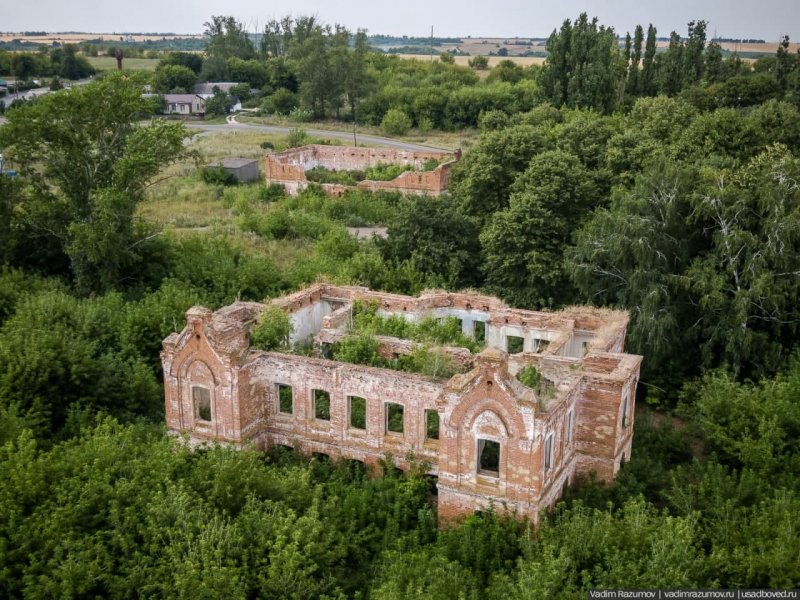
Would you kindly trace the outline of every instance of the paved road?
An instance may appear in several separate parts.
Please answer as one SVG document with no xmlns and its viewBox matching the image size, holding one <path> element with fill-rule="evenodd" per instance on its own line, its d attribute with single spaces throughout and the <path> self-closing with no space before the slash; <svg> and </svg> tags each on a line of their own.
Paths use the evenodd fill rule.
<svg viewBox="0 0 800 600">
<path fill-rule="evenodd" d="M 230 116 L 225 124 L 207 124 L 200 122 L 186 122 L 186 128 L 201 130 L 200 135 L 212 135 L 216 133 L 235 131 L 254 131 L 268 133 L 286 134 L 293 128 L 288 127 L 239 123 L 234 116 Z M 451 149 L 412 143 L 384 137 L 361 134 L 357 134 L 358 143 L 364 143 L 411 151 L 452 151 Z M 336 131 L 307 128 L 300 126 L 311 136 L 323 138 L 332 138 L 353 141 L 353 131 Z"/>
<path fill-rule="evenodd" d="M 235 116 L 230 116 L 226 124 L 211 124 L 195 121 L 189 121 L 185 123 L 187 129 L 200 131 L 192 137 L 212 135 L 234 131 L 254 131 L 268 133 L 286 134 L 293 128 L 289 127 L 238 123 Z M 394 139 L 364 134 L 357 134 L 358 143 L 363 143 L 409 151 L 451 151 L 453 149 L 412 143 Z M 304 128 L 307 134 L 321 138 L 334 138 L 352 142 L 353 136 L 352 131 L 335 131 Z M 38 95 L 49 92 L 49 88 L 41 88 L 36 90 L 29 90 L 29 95 L 39 91 Z M 0 126 L 6 121 L 0 116 Z M 80 85 L 88 81 L 74 82 Z M 191 143 L 191 139 L 187 139 L 185 143 Z"/>
<path fill-rule="evenodd" d="M 6 95 L 0 98 L 0 100 L 7 108 L 16 98 L 30 100 L 46 94 L 50 93 L 50 87 L 40 87 L 17 93 L 9 91 Z M 66 81 L 63 82 L 65 86 L 84 85 L 93 80 L 90 79 L 84 79 L 70 82 Z"/>
</svg>

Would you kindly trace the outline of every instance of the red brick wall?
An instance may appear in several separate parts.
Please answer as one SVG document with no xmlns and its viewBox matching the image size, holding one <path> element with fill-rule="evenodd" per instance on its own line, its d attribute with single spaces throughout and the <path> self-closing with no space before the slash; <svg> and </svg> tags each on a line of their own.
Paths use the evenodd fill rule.
<svg viewBox="0 0 800 600">
<path fill-rule="evenodd" d="M 421 169 L 426 160 L 432 158 L 439 160 L 451 156 L 447 153 L 439 152 L 408 152 L 379 148 L 363 148 L 317 145 L 310 145 L 280 153 L 269 154 L 265 156 L 265 180 L 267 184 L 282 183 L 290 194 L 296 194 L 309 184 L 304 172 L 318 165 L 335 171 L 352 170 L 361 170 L 379 163 L 392 164 L 413 165 L 416 169 Z M 406 172 L 391 181 L 363 181 L 358 184 L 357 188 L 371 190 L 392 190 L 407 193 L 424 193 L 437 196 L 448 187 L 450 176 L 450 171 L 455 161 L 451 161 L 440 165 L 433 171 Z M 335 184 L 325 184 L 321 186 L 327 195 L 340 196 L 351 187 Z"/>
<path fill-rule="evenodd" d="M 595 471 L 601 479 L 613 479 L 623 454 L 630 458 L 635 389 L 641 357 L 592 351 L 582 359 L 542 354 L 519 354 L 512 357 L 492 347 L 469 359 L 473 369 L 448 380 L 303 356 L 250 350 L 247 330 L 265 305 L 239 302 L 214 313 L 197 307 L 187 312 L 187 328 L 166 338 L 162 355 L 165 377 L 166 422 L 171 431 L 188 433 L 194 442 L 209 440 L 241 444 L 249 440 L 261 448 L 279 444 L 341 458 L 355 459 L 373 465 L 390 452 L 397 467 L 408 468 L 407 453 L 430 464 L 430 473 L 439 476 L 439 513 L 442 520 L 457 518 L 494 502 L 537 519 L 539 511 L 551 506 L 561 495 L 564 484 L 580 472 Z M 321 319 L 324 334 L 334 335 L 353 298 L 374 299 L 382 309 L 400 312 L 451 307 L 481 307 L 524 320 L 528 311 L 509 311 L 496 299 L 479 295 L 437 293 L 415 298 L 320 284 L 273 302 L 292 313 L 326 302 L 336 309 Z M 541 398 L 512 375 L 526 364 L 533 364 L 556 385 L 551 397 Z M 499 476 L 478 472 L 478 439 L 500 443 Z M 192 385 L 211 390 L 212 418 L 210 423 L 196 418 L 191 391 Z M 362 396 L 367 404 L 365 431 L 349 426 L 348 396 Z M 385 431 L 386 402 L 404 407 L 404 429 L 401 435 Z M 316 388 L 330 393 L 330 420 L 316 419 L 313 410 L 313 392 Z M 291 415 L 278 412 L 277 383 L 292 386 L 294 403 Z M 425 410 L 436 410 L 440 420 L 439 440 L 426 440 Z M 598 321 L 590 324 L 602 333 L 616 317 L 599 313 Z M 551 467 L 545 469 L 544 450 L 549 433 L 553 436 Z M 622 425 L 624 394 L 628 393 L 627 425 Z M 573 436 L 570 442 L 567 426 L 570 410 L 574 416 Z M 575 311 L 560 324 L 572 327 Z M 624 329 L 626 321 L 617 319 L 615 327 Z M 548 323 L 557 324 L 560 317 L 554 313 Z"/>
</svg>

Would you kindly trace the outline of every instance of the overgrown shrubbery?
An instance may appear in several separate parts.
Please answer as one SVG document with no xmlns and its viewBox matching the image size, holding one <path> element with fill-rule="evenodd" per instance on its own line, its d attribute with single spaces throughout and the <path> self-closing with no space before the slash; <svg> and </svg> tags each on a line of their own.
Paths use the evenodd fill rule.
<svg viewBox="0 0 800 600">
<path fill-rule="evenodd" d="M 460 321 L 453 316 L 444 319 L 426 318 L 418 322 L 407 320 L 399 315 L 384 317 L 377 315 L 377 306 L 354 302 L 350 334 L 333 346 L 331 356 L 337 360 L 419 373 L 434 377 L 448 378 L 466 369 L 440 346 L 464 347 L 474 351 L 479 351 L 483 345 L 463 335 Z M 401 354 L 393 359 L 379 355 L 379 342 L 375 336 L 386 336 L 412 340 L 415 344 L 410 354 Z"/>
<path fill-rule="evenodd" d="M 413 165 L 404 165 L 392 163 L 380 163 L 380 162 L 373 166 L 366 167 L 364 171 L 364 178 L 368 180 L 377 181 L 390 181 L 397 178 L 398 176 L 407 171 L 413 171 L 414 169 Z"/>
<path fill-rule="evenodd" d="M 269 306 L 258 316 L 258 322 L 255 324 L 250 332 L 250 345 L 255 348 L 268 351 L 286 349 L 289 344 L 289 337 L 292 331 L 292 325 L 288 314 L 283 310 L 277 307 Z"/>
<path fill-rule="evenodd" d="M 317 183 L 327 183 L 353 186 L 357 185 L 359 181 L 365 180 L 364 172 L 351 170 L 341 170 L 343 171 L 330 170 L 321 166 L 317 166 L 305 172 L 305 176 L 309 181 Z"/>
<path fill-rule="evenodd" d="M 391 135 L 403 135 L 412 127 L 412 122 L 406 113 L 399 109 L 393 108 L 387 111 L 381 121 L 381 127 L 386 134 Z"/>
<path fill-rule="evenodd" d="M 339 361 L 410 372 L 422 374 L 427 376 L 447 379 L 460 372 L 465 372 L 466 368 L 459 364 L 443 349 L 425 344 L 416 344 L 410 354 L 401 354 L 394 358 L 386 358 L 379 354 L 380 343 L 373 333 L 357 332 L 347 336 L 332 346 L 329 357 Z"/>
<path fill-rule="evenodd" d="M 210 185 L 232 186 L 239 184 L 234 174 L 227 171 L 221 166 L 217 166 L 215 167 L 206 167 L 200 170 L 200 174 L 202 181 Z"/>
<path fill-rule="evenodd" d="M 419 321 L 406 320 L 402 315 L 395 315 L 384 317 L 377 314 L 377 305 L 355 301 L 353 309 L 353 330 L 357 332 L 365 332 L 376 335 L 384 335 L 426 343 L 434 343 L 445 346 L 451 346 L 467 348 L 474 353 L 479 351 L 483 348 L 483 344 L 475 341 L 472 337 L 463 334 L 461 323 L 458 318 L 451 316 L 439 319 L 432 317 L 427 317 Z"/>
</svg>

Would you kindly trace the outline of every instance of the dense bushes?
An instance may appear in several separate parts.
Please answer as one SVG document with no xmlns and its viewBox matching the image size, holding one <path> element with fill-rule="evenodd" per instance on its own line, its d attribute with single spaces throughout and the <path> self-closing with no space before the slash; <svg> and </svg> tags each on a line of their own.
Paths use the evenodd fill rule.
<svg viewBox="0 0 800 600">
<path fill-rule="evenodd" d="M 282 309 L 275 307 L 268 307 L 258 316 L 258 322 L 255 324 L 250 332 L 250 343 L 251 347 L 269 351 L 273 350 L 277 350 L 288 347 L 292 326 L 287 313 Z"/>
<path fill-rule="evenodd" d="M 200 176 L 202 181 L 210 185 L 218 185 L 227 186 L 236 185 L 238 182 L 234 174 L 225 170 L 222 166 L 209 166 L 200 170 Z"/>
<path fill-rule="evenodd" d="M 110 419 L 85 428 L 76 439 L 43 453 L 29 436 L 23 435 L 0 449 L 0 474 L 5 482 L 0 499 L 0 536 L 6 549 L 0 589 L 6 597 L 32 596 L 95 595 L 126 598 L 133 589 L 139 594 L 172 597 L 206 594 L 230 597 L 343 597 L 364 588 L 370 576 L 370 565 L 383 548 L 400 548 L 430 538 L 435 533 L 435 518 L 427 500 L 429 485 L 421 475 L 369 479 L 342 466 L 330 467 L 302 458 L 285 457 L 277 463 L 265 462 L 260 452 L 217 448 L 193 452 L 149 425 L 121 427 Z"/>
</svg>

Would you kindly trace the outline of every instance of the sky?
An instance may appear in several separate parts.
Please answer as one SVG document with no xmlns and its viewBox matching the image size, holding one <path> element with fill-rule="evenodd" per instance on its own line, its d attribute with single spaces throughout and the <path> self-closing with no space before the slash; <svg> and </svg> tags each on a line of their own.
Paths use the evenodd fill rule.
<svg viewBox="0 0 800 600">
<path fill-rule="evenodd" d="M 709 21 L 708 37 L 755 38 L 774 42 L 786 33 L 796 42 L 800 36 L 800 0 L 661 0 L 655 2 L 644 0 L 559 0 L 547 2 L 532 0 L 260 0 L 172 0 L 134 0 L 119 2 L 108 0 L 0 0 L 0 31 L 79 31 L 103 33 L 124 32 L 153 32 L 202 33 L 204 22 L 212 15 L 233 15 L 246 24 L 251 31 L 262 29 L 267 20 L 288 14 L 299 15 L 314 14 L 327 23 L 340 23 L 351 29 L 364 28 L 371 33 L 417 36 L 428 36 L 433 26 L 435 36 L 450 37 L 545 37 L 566 18 L 574 18 L 582 12 L 598 17 L 601 24 L 612 26 L 622 35 L 640 23 L 646 25 L 651 22 L 657 27 L 659 36 L 667 37 L 672 29 L 684 34 L 689 20 L 704 19 Z"/>
</svg>

